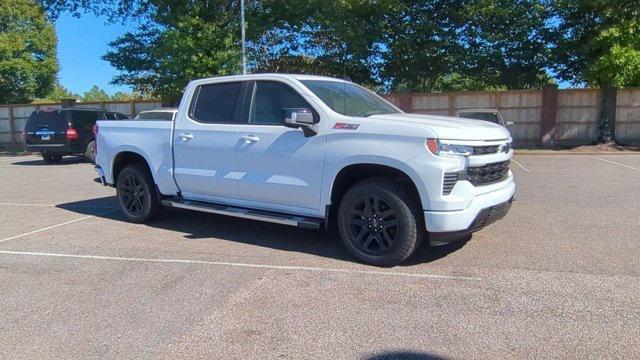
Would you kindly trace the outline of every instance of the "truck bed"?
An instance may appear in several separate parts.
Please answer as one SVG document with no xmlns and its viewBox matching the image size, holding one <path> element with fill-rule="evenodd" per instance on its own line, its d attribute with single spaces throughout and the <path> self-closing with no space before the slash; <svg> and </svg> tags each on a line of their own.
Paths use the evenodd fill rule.
<svg viewBox="0 0 640 360">
<path fill-rule="evenodd" d="M 175 194 L 177 189 L 171 175 L 172 167 L 172 131 L 173 121 L 142 121 L 130 120 L 128 121 L 101 121 L 97 123 L 99 130 L 97 140 L 97 148 L 101 149 L 97 152 L 96 164 L 102 164 L 106 182 L 114 185 L 113 170 L 113 160 L 101 158 L 109 154 L 114 154 L 129 151 L 144 155 L 146 160 L 150 166 L 154 181 L 162 193 L 168 195 Z"/>
</svg>

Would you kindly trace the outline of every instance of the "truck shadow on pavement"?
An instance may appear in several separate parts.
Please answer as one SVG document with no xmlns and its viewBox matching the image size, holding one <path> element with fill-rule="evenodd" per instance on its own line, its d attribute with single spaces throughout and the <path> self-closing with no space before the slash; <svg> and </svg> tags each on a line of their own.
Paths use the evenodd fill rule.
<svg viewBox="0 0 640 360">
<path fill-rule="evenodd" d="M 367 357 L 364 359 L 371 360 L 393 360 L 397 359 L 408 360 L 445 360 L 446 358 L 439 355 L 424 352 L 404 351 L 395 351 L 393 352 L 385 352 Z"/>
<path fill-rule="evenodd" d="M 27 160 L 21 161 L 12 162 L 11 165 L 24 166 L 54 166 L 69 165 L 73 165 L 82 163 L 86 163 L 89 161 L 82 157 L 70 156 L 68 157 L 63 157 L 59 163 L 48 164 L 42 159 Z"/>
<path fill-rule="evenodd" d="M 165 208 L 157 219 L 150 223 L 137 225 L 143 232 L 145 227 L 150 227 L 177 232 L 177 235 L 193 241 L 206 241 L 214 244 L 219 240 L 235 242 L 289 252 L 305 253 L 328 258 L 351 262 L 357 262 L 347 251 L 341 242 L 337 230 L 333 229 L 325 230 L 310 230 L 263 222 L 205 213 L 176 209 Z M 115 196 L 111 196 L 61 204 L 55 207 L 85 215 L 94 215 L 98 217 L 118 221 L 127 222 L 119 210 Z M 470 237 L 461 239 L 456 242 L 435 247 L 423 246 L 401 266 L 409 266 L 438 260 L 463 247 Z M 118 209 L 115 211 L 104 213 L 110 209 Z"/>
</svg>

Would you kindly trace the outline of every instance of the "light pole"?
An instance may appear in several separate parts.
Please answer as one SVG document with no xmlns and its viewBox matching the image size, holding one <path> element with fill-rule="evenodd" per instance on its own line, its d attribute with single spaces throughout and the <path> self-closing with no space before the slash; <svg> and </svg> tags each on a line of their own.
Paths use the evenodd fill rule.
<svg viewBox="0 0 640 360">
<path fill-rule="evenodd" d="M 245 37 L 245 27 L 244 6 L 244 0 L 240 0 L 241 22 L 241 30 L 242 52 L 242 71 L 243 75 L 246 75 L 246 58 Z"/>
</svg>

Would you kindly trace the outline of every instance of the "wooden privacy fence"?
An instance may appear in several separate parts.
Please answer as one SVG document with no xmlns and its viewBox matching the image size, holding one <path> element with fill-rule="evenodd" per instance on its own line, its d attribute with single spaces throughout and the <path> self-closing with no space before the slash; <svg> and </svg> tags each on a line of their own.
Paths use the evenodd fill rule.
<svg viewBox="0 0 640 360">
<path fill-rule="evenodd" d="M 21 145 L 20 135 L 30 114 L 39 107 L 60 105 L 57 103 L 49 103 L 47 104 L 29 104 L 7 105 L 0 105 L 0 145 L 10 145 L 14 146 Z M 161 102 L 158 100 L 135 100 L 133 101 L 95 102 L 89 102 L 75 103 L 72 107 L 79 108 L 97 108 L 126 114 L 132 117 L 136 115 L 141 111 L 148 110 L 161 107 Z"/>
<path fill-rule="evenodd" d="M 415 93 L 405 93 L 384 95 L 388 100 L 407 112 L 440 115 L 455 115 L 459 110 L 479 108 L 487 108 L 498 109 L 505 120 L 514 122 L 510 129 L 516 145 L 520 147 L 539 146 L 546 147 L 582 145 L 591 143 L 597 140 L 597 120 L 601 110 L 601 89 L 558 89 L 553 86 L 539 90 L 491 91 L 473 92 Z M 616 106 L 609 112 L 615 119 L 615 136 L 620 143 L 640 145 L 640 88 L 617 89 Z"/>
<path fill-rule="evenodd" d="M 406 112 L 441 115 L 455 115 L 459 110 L 478 108 L 494 108 L 499 110 L 505 120 L 514 122 L 510 129 L 516 145 L 520 147 L 538 146 L 547 147 L 580 145 L 592 143 L 597 139 L 597 120 L 601 110 L 601 89 L 558 89 L 553 86 L 539 90 L 426 93 L 404 93 L 383 95 Z M 615 120 L 615 134 L 618 141 L 622 143 L 640 145 L 640 88 L 617 89 L 615 106 L 608 111 Z M 20 135 L 30 114 L 39 107 L 56 104 L 27 104 L 23 105 L 0 105 L 0 144 L 20 145 Z M 134 116 L 141 111 L 161 107 L 161 101 L 149 101 L 75 103 L 74 107 L 85 108 L 99 108 L 123 113 Z"/>
</svg>

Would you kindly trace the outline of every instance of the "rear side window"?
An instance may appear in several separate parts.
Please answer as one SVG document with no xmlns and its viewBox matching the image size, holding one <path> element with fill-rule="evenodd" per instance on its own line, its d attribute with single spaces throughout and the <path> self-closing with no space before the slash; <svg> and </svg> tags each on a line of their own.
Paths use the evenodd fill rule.
<svg viewBox="0 0 640 360">
<path fill-rule="evenodd" d="M 229 83 L 223 83 L 203 85 L 196 90 L 196 94 L 190 108 L 190 116 L 195 120 L 205 123 L 233 123 L 236 119 L 235 115 L 241 101 L 241 91 L 243 87 L 243 82 L 233 82 Z"/>
<path fill-rule="evenodd" d="M 169 121 L 173 120 L 173 117 L 174 113 L 172 112 L 165 112 L 167 111 L 161 112 L 155 112 L 151 111 L 149 112 L 143 112 L 138 115 L 136 119 L 136 120 L 147 121 Z"/>
<path fill-rule="evenodd" d="M 103 113 L 95 111 L 77 111 L 75 110 L 71 112 L 72 120 L 73 125 L 81 125 L 79 124 L 85 125 L 94 123 L 98 120 L 103 118 Z"/>
<path fill-rule="evenodd" d="M 56 131 L 63 131 L 67 129 L 68 125 L 68 112 L 64 110 L 47 110 L 43 111 L 34 111 L 30 116 L 25 126 L 25 131 L 33 131 L 39 128 L 46 127 Z"/>
</svg>

